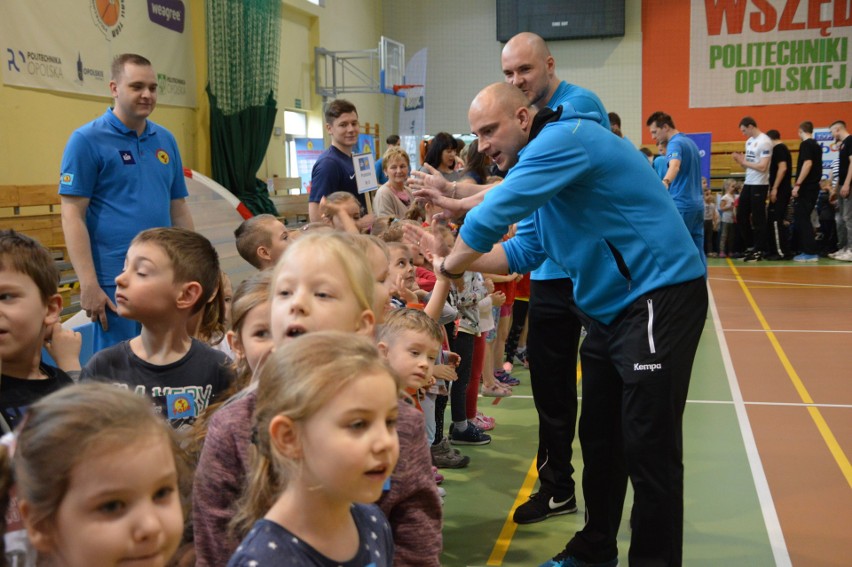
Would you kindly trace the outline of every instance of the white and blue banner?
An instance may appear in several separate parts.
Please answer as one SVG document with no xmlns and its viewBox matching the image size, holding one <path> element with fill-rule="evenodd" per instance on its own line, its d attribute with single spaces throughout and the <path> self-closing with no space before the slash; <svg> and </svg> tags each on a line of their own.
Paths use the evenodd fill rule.
<svg viewBox="0 0 852 567">
<path fill-rule="evenodd" d="M 115 56 L 124 53 L 135 53 L 150 59 L 158 77 L 159 103 L 189 107 L 196 107 L 195 73 L 188 2 L 180 0 L 0 0 L 0 56 L 2 60 L 2 80 L 5 85 L 109 97 L 110 65 Z"/>
<path fill-rule="evenodd" d="M 701 174 L 706 180 L 707 178 L 708 186 L 710 182 L 711 162 L 711 151 L 712 137 L 711 133 L 690 133 L 684 134 L 695 143 L 699 150 L 701 169 Z"/>
<path fill-rule="evenodd" d="M 814 138 L 820 145 L 823 151 L 822 160 L 823 171 L 822 172 L 822 179 L 833 179 L 837 175 L 839 164 L 839 149 L 838 144 L 831 133 L 829 128 L 814 128 Z"/>
<path fill-rule="evenodd" d="M 420 163 L 419 144 L 426 134 L 425 109 L 426 78 L 427 64 L 427 49 L 425 48 L 416 53 L 408 62 L 405 69 L 405 80 L 409 84 L 422 86 L 411 88 L 405 91 L 405 97 L 400 101 L 399 112 L 399 133 L 401 140 L 401 147 L 409 154 L 412 170 L 418 169 Z"/>
<path fill-rule="evenodd" d="M 324 151 L 324 143 L 322 138 L 296 138 L 295 141 L 298 174 L 302 181 L 301 193 L 309 193 L 313 166 Z"/>
</svg>

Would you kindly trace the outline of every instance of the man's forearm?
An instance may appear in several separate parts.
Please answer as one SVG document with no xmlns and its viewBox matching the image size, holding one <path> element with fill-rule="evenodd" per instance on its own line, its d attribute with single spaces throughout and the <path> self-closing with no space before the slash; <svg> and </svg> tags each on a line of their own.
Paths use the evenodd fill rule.
<svg viewBox="0 0 852 567">
<path fill-rule="evenodd" d="M 801 169 L 798 173 L 797 178 L 795 185 L 800 186 L 803 182 L 808 176 L 811 170 L 813 162 L 810 160 L 806 160 L 803 164 Z"/>
<path fill-rule="evenodd" d="M 673 159 L 669 161 L 667 171 L 662 180 L 667 187 L 668 188 L 675 179 L 679 172 L 680 166 L 680 160 Z"/>
<path fill-rule="evenodd" d="M 771 190 L 776 193 L 787 171 L 787 167 L 785 162 L 780 162 L 778 168 L 776 175 L 775 181 Z"/>
<path fill-rule="evenodd" d="M 460 274 L 468 270 L 472 270 L 490 273 L 506 273 L 508 269 L 508 261 L 501 244 L 495 245 L 490 252 L 483 254 L 474 250 L 459 236 L 451 253 L 444 261 L 444 270 L 450 274 Z"/>
<path fill-rule="evenodd" d="M 171 201 L 170 210 L 171 221 L 173 226 L 190 230 L 195 230 L 194 224 L 188 204 L 185 199 L 176 199 Z"/>
<path fill-rule="evenodd" d="M 754 170 L 763 173 L 767 171 L 770 162 L 769 158 L 765 158 L 755 163 L 751 163 L 744 160 L 741 165 L 745 168 Z"/>
<path fill-rule="evenodd" d="M 455 198 L 461 198 L 472 197 L 480 193 L 483 193 L 498 184 L 494 183 L 485 185 L 481 185 L 470 182 L 461 181 L 459 182 L 454 182 L 455 195 L 453 195 L 453 189 L 450 189 L 449 195 Z M 481 203 L 481 198 L 477 201 Z"/>
</svg>

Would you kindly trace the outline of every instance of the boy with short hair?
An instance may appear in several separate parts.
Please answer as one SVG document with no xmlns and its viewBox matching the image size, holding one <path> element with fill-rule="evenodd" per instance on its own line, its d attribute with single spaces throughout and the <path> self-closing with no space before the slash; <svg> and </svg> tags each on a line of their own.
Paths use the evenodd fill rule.
<svg viewBox="0 0 852 567">
<path fill-rule="evenodd" d="M 187 331 L 187 320 L 204 306 L 217 289 L 220 269 L 217 253 L 209 241 L 195 232 L 178 228 L 156 228 L 141 232 L 132 242 L 127 254 L 124 271 L 116 278 L 116 301 L 119 315 L 138 321 L 142 327 L 141 335 L 96 353 L 83 370 L 82 379 L 109 382 L 149 396 L 175 429 L 190 425 L 229 385 L 233 377 L 226 355 L 191 337 Z"/>
<path fill-rule="evenodd" d="M 440 326 L 424 312 L 418 309 L 402 308 L 389 313 L 378 334 L 378 350 L 386 357 L 391 368 L 399 375 L 408 394 L 416 395 L 417 390 L 430 385 L 434 381 L 432 373 L 436 360 L 440 353 L 443 337 Z"/>
<path fill-rule="evenodd" d="M 47 249 L 32 239 L 13 230 L 1 230 L 0 235 L 0 359 L 2 363 L 2 376 L 0 380 L 0 412 L 5 430 L 10 430 L 17 426 L 28 406 L 47 395 L 73 383 L 69 374 L 59 368 L 44 363 L 41 358 L 42 347 L 48 345 L 57 365 L 70 372 L 79 370 L 80 335 L 69 331 L 63 331 L 59 322 L 63 299 L 57 291 L 59 272 Z"/>
<path fill-rule="evenodd" d="M 352 160 L 352 153 L 358 142 L 360 127 L 356 106 L 345 99 L 336 99 L 327 105 L 324 114 L 326 130 L 331 139 L 331 146 L 322 153 L 313 166 L 309 199 L 309 217 L 311 222 L 317 222 L 321 220 L 320 202 L 324 196 L 328 196 L 337 191 L 345 191 L 356 197 L 362 209 L 366 207 L 365 195 L 359 194 L 355 177 L 355 169 Z"/>
<path fill-rule="evenodd" d="M 394 565 L 410 565 L 439 566 L 442 545 L 441 529 L 442 509 L 431 467 L 431 459 L 425 436 L 425 424 L 423 414 L 401 398 L 398 404 L 399 412 L 397 424 L 401 457 L 390 479 L 390 489 L 378 503 L 389 519 L 394 535 Z M 439 325 L 421 310 L 404 308 L 389 313 L 378 334 L 378 348 L 394 372 L 400 376 L 404 390 L 416 400 L 417 390 L 433 382 L 432 371 L 441 347 L 442 334 Z"/>
<path fill-rule="evenodd" d="M 279 258 L 283 255 L 290 243 L 290 235 L 284 224 L 274 216 L 270 214 L 262 214 L 244 220 L 234 232 L 237 250 L 241 257 L 257 269 L 262 270 L 273 267 Z"/>
</svg>

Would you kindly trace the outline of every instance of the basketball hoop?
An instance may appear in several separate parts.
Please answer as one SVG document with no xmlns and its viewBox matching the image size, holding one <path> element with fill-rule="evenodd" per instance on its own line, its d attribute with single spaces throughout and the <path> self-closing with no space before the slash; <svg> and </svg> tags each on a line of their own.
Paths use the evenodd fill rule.
<svg viewBox="0 0 852 567">
<path fill-rule="evenodd" d="M 401 91 L 405 91 L 409 90 L 413 88 L 423 87 L 423 84 L 393 84 L 392 88 L 395 95 L 400 96 L 404 96 L 405 92 L 401 95 L 398 93 Z"/>
</svg>

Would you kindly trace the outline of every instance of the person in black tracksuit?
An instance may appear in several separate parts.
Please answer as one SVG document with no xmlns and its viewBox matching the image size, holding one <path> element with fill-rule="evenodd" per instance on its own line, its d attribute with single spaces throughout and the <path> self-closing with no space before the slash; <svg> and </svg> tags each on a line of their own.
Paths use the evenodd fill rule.
<svg viewBox="0 0 852 567">
<path fill-rule="evenodd" d="M 797 168 L 797 177 L 792 193 L 794 200 L 794 223 L 800 254 L 793 260 L 813 262 L 817 260 L 814 232 L 810 217 L 816 203 L 819 192 L 819 185 L 822 175 L 822 149 L 813 137 L 813 124 L 808 120 L 799 125 L 799 135 L 802 140 L 800 147 Z"/>
<path fill-rule="evenodd" d="M 766 133 L 772 141 L 773 147 L 769 173 L 769 184 L 770 188 L 768 212 L 769 229 L 767 235 L 765 249 L 767 253 L 766 260 L 783 260 L 790 252 L 789 232 L 784 223 L 792 192 L 792 157 L 789 149 L 780 139 L 780 133 L 776 130 L 770 130 Z"/>
</svg>

